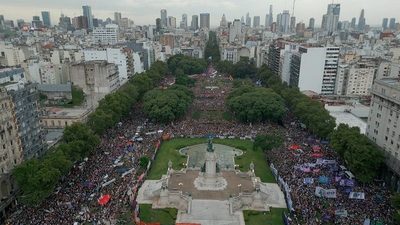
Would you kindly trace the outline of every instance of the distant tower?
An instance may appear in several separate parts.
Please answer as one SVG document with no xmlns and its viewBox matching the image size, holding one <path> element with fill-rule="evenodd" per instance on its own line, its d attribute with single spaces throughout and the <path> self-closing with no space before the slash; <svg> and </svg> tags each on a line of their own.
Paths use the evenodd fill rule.
<svg viewBox="0 0 400 225">
<path fill-rule="evenodd" d="M 88 29 L 93 30 L 93 17 L 91 9 L 91 7 L 87 5 L 86 6 L 82 6 L 83 12 L 83 17 L 84 15 L 87 19 Z"/>
<path fill-rule="evenodd" d="M 251 27 L 251 18 L 248 12 L 246 15 L 246 19 L 245 23 L 246 21 L 246 26 Z"/>
<path fill-rule="evenodd" d="M 314 18 L 310 18 L 309 23 L 309 27 L 308 28 L 312 30 L 314 30 L 315 26 L 315 19 Z"/>
<path fill-rule="evenodd" d="M 208 13 L 201 13 L 200 16 L 200 28 L 205 28 L 210 29 L 210 14 Z"/>
<path fill-rule="evenodd" d="M 220 27 L 227 27 L 227 22 L 225 14 L 223 14 L 220 24 Z"/>
<path fill-rule="evenodd" d="M 161 15 L 161 24 L 163 28 L 166 28 L 168 24 L 167 10 L 165 9 L 161 9 L 160 13 Z"/>
<path fill-rule="evenodd" d="M 358 29 L 359 31 L 363 31 L 365 30 L 366 22 L 364 14 L 364 9 L 362 9 L 359 19 L 358 25 Z"/>
<path fill-rule="evenodd" d="M 198 15 L 193 15 L 192 18 L 191 25 L 191 29 L 194 30 L 194 31 L 199 29 L 199 19 Z"/>
<path fill-rule="evenodd" d="M 382 22 L 382 26 L 383 30 L 386 30 L 388 27 L 388 18 L 384 18 Z"/>
<path fill-rule="evenodd" d="M 269 25 L 272 25 L 273 21 L 274 23 L 273 18 L 273 7 L 274 6 L 270 5 L 269 14 Z"/>
<path fill-rule="evenodd" d="M 51 13 L 47 11 L 43 11 L 41 12 L 42 16 L 43 24 L 44 26 L 49 27 L 51 26 L 50 14 Z"/>
</svg>

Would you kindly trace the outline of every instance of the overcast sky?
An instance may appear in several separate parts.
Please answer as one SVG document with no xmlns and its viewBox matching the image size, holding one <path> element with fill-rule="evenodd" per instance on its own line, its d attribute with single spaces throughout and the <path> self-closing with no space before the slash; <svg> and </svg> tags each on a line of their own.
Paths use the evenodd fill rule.
<svg viewBox="0 0 400 225">
<path fill-rule="evenodd" d="M 175 16 L 179 22 L 183 13 L 188 14 L 190 24 L 191 19 L 191 15 L 203 12 L 209 12 L 211 15 L 211 25 L 215 26 L 219 24 L 222 14 L 226 14 L 227 20 L 239 19 L 249 11 L 251 17 L 256 15 L 261 17 L 261 23 L 264 24 L 264 19 L 270 4 L 274 5 L 274 20 L 276 20 L 276 14 L 285 9 L 292 11 L 293 0 L 83 0 L 0 0 L 0 15 L 3 14 L 6 18 L 15 20 L 21 18 L 27 21 L 31 21 L 33 15 L 40 15 L 41 11 L 46 10 L 50 11 L 52 21 L 53 25 L 58 19 L 61 13 L 71 17 L 82 15 L 82 5 L 89 4 L 92 8 L 92 12 L 95 17 L 104 19 L 108 17 L 113 18 L 113 12 L 117 11 L 122 13 L 122 17 L 127 17 L 133 20 L 137 25 L 155 24 L 155 19 L 160 16 L 160 9 L 165 8 L 168 12 L 168 16 Z M 397 22 L 400 18 L 400 0 L 334 0 L 334 3 L 341 3 L 341 11 L 340 20 L 351 20 L 352 17 L 359 17 L 361 9 L 364 8 L 367 24 L 374 25 L 380 25 L 383 17 L 395 17 Z M 308 23 L 309 17 L 315 17 L 317 25 L 321 23 L 322 16 L 326 11 L 327 6 L 333 0 L 296 0 L 295 14 L 298 22 L 302 21 Z"/>
</svg>

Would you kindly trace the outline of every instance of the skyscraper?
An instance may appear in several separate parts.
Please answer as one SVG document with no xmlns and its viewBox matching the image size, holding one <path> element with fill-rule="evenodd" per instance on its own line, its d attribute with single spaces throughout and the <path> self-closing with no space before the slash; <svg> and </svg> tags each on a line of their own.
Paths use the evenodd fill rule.
<svg viewBox="0 0 400 225">
<path fill-rule="evenodd" d="M 198 15 L 192 15 L 191 28 L 193 30 L 198 30 L 199 28 L 199 20 Z"/>
<path fill-rule="evenodd" d="M 274 22 L 273 19 L 273 7 L 274 6 L 270 5 L 269 14 L 269 25 L 270 25 Z"/>
<path fill-rule="evenodd" d="M 388 18 L 384 18 L 382 24 L 383 31 L 384 29 L 385 31 L 388 27 Z"/>
<path fill-rule="evenodd" d="M 315 19 L 314 18 L 310 18 L 309 23 L 309 27 L 308 28 L 312 30 L 314 30 L 315 26 Z"/>
<path fill-rule="evenodd" d="M 88 28 L 89 30 L 93 30 L 93 17 L 91 9 L 91 7 L 87 5 L 86 6 L 82 6 L 83 12 L 83 17 L 84 15 L 87 19 Z"/>
<path fill-rule="evenodd" d="M 354 16 L 351 21 L 351 25 L 350 25 L 352 29 L 355 29 L 356 27 L 356 19 Z"/>
<path fill-rule="evenodd" d="M 161 24 L 163 28 L 166 28 L 168 24 L 167 10 L 165 9 L 161 9 L 160 14 L 161 12 L 161 18 L 160 16 L 161 20 Z"/>
<path fill-rule="evenodd" d="M 246 26 L 251 27 L 251 18 L 248 12 L 246 15 Z"/>
<path fill-rule="evenodd" d="M 253 27 L 255 28 L 259 28 L 261 26 L 260 21 L 260 16 L 254 16 L 253 21 Z"/>
<path fill-rule="evenodd" d="M 227 27 L 228 24 L 227 23 L 226 17 L 224 13 L 223 15 L 220 22 L 220 27 Z"/>
<path fill-rule="evenodd" d="M 288 10 L 284 10 L 283 13 L 279 14 L 278 14 L 277 18 L 277 22 L 278 30 L 283 33 L 288 33 L 290 30 L 290 15 Z"/>
<path fill-rule="evenodd" d="M 208 13 L 201 13 L 200 16 L 200 28 L 205 28 L 210 29 L 210 14 Z"/>
<path fill-rule="evenodd" d="M 295 32 L 296 30 L 296 17 L 292 16 L 290 19 L 290 30 L 291 32 Z"/>
<path fill-rule="evenodd" d="M 114 15 L 114 23 L 120 26 L 120 24 L 122 16 L 120 12 L 115 12 Z"/>
<path fill-rule="evenodd" d="M 49 27 L 51 26 L 50 13 L 47 11 L 42 11 L 41 13 L 44 26 Z"/>
<path fill-rule="evenodd" d="M 359 31 L 363 31 L 365 30 L 366 22 L 364 15 L 364 9 L 362 9 L 361 12 L 359 19 L 358 25 L 358 29 Z"/>
<path fill-rule="evenodd" d="M 162 29 L 161 20 L 162 19 L 158 18 L 156 20 L 156 31 L 158 32 Z"/>
<path fill-rule="evenodd" d="M 397 29 L 396 28 L 396 19 L 395 18 L 391 18 L 389 24 L 389 28 L 393 30 Z"/>
<path fill-rule="evenodd" d="M 176 28 L 176 18 L 172 16 L 169 16 L 168 19 L 168 27 L 171 28 Z"/>
<path fill-rule="evenodd" d="M 180 28 L 183 29 L 187 29 L 188 24 L 187 19 L 187 14 L 183 14 L 182 17 L 181 23 L 180 24 Z"/>
<path fill-rule="evenodd" d="M 323 16 L 322 25 L 322 29 L 330 33 L 337 31 L 338 24 L 340 15 L 340 4 L 329 4 L 328 7 L 327 12 L 328 13 Z"/>
</svg>

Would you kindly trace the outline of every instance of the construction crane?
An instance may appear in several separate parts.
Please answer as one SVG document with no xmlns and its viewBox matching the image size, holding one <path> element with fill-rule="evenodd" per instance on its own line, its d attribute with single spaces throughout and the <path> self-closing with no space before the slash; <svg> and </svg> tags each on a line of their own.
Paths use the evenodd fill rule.
<svg viewBox="0 0 400 225">
<path fill-rule="evenodd" d="M 292 12 L 292 16 L 294 16 L 295 12 L 295 4 L 296 0 L 293 0 L 293 5 Z"/>
</svg>

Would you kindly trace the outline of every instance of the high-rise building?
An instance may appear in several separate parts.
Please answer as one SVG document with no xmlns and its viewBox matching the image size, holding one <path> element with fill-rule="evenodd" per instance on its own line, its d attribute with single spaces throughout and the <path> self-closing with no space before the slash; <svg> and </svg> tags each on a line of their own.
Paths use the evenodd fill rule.
<svg viewBox="0 0 400 225">
<path fill-rule="evenodd" d="M 15 191 L 15 187 L 11 178 L 11 172 L 15 166 L 19 165 L 23 160 L 23 150 L 21 146 L 21 141 L 18 134 L 18 126 L 16 120 L 13 101 L 5 88 L 0 87 L 0 140 L 2 149 L 1 151 L 3 156 L 0 164 L 1 170 L 0 176 L 1 184 L 1 189 L 0 196 L 4 203 L 0 205 L 1 214 L 1 218 L 6 217 L 6 210 L 13 204 L 15 197 L 11 193 Z"/>
<path fill-rule="evenodd" d="M 225 14 L 223 14 L 223 15 L 220 22 L 220 27 L 222 27 L 226 28 L 228 25 Z"/>
<path fill-rule="evenodd" d="M 39 16 L 33 16 L 32 23 L 32 27 L 37 28 L 41 28 L 43 25 L 42 21 L 41 21 Z"/>
<path fill-rule="evenodd" d="M 87 18 L 84 16 L 79 16 L 72 19 L 72 24 L 75 29 L 88 29 Z"/>
<path fill-rule="evenodd" d="M 50 14 L 51 13 L 47 11 L 43 11 L 41 12 L 43 23 L 43 25 L 46 27 L 50 27 L 51 25 Z"/>
<path fill-rule="evenodd" d="M 295 32 L 296 30 L 296 17 L 292 16 L 290 19 L 290 30 L 291 32 Z"/>
<path fill-rule="evenodd" d="M 114 24 L 108 24 L 104 27 L 99 27 L 94 29 L 93 32 L 93 40 L 94 44 L 101 44 L 112 45 L 117 43 L 118 41 L 118 29 L 119 29 L 118 25 Z"/>
<path fill-rule="evenodd" d="M 172 16 L 169 16 L 168 19 L 168 27 L 171 28 L 176 28 L 176 18 Z"/>
<path fill-rule="evenodd" d="M 370 112 L 368 120 L 366 136 L 379 146 L 381 150 L 385 153 L 386 163 L 396 174 L 400 174 L 400 137 L 399 139 L 400 129 L 399 122 L 400 115 L 396 108 L 400 108 L 400 102 L 398 96 L 400 96 L 400 83 L 398 78 L 383 78 L 385 79 L 375 80 L 371 90 L 372 97 L 371 102 Z"/>
<path fill-rule="evenodd" d="M 382 26 L 383 30 L 386 30 L 388 27 L 388 18 L 384 18 L 382 22 Z"/>
<path fill-rule="evenodd" d="M 5 19 L 4 20 L 4 15 L 0 15 L 0 28 L 3 28 L 4 27 L 4 23 Z"/>
<path fill-rule="evenodd" d="M 270 18 L 269 14 L 266 14 L 265 17 L 265 23 L 264 24 L 266 29 L 270 29 Z"/>
<path fill-rule="evenodd" d="M 246 15 L 246 24 L 245 25 L 249 27 L 251 27 L 251 18 L 248 12 Z"/>
<path fill-rule="evenodd" d="M 71 30 L 72 28 L 71 18 L 67 16 L 64 16 L 62 13 L 59 19 L 59 27 L 65 30 Z"/>
<path fill-rule="evenodd" d="M 363 31 L 365 30 L 366 22 L 364 14 L 364 9 L 362 9 L 359 19 L 358 24 L 358 29 L 359 31 Z"/>
<path fill-rule="evenodd" d="M 356 27 L 356 19 L 354 16 L 351 21 L 351 25 L 350 26 L 352 30 L 353 28 L 353 31 Z"/>
<path fill-rule="evenodd" d="M 315 28 L 315 18 L 310 18 L 309 23 L 309 24 L 308 28 L 312 30 L 316 29 Z"/>
<path fill-rule="evenodd" d="M 187 16 L 188 18 L 187 14 L 183 14 L 182 17 L 181 24 L 180 22 L 180 27 L 181 29 L 185 29 L 186 31 L 188 24 L 188 20 Z"/>
<path fill-rule="evenodd" d="M 86 5 L 87 6 L 82 6 L 83 12 L 83 17 L 84 15 L 87 19 L 88 28 L 89 30 L 93 30 L 93 18 L 92 11 L 90 6 Z"/>
<path fill-rule="evenodd" d="M 156 31 L 158 32 L 162 29 L 161 20 L 162 19 L 158 18 L 156 20 Z"/>
<path fill-rule="evenodd" d="M 394 18 L 390 18 L 389 27 L 391 30 L 395 30 L 396 28 L 396 19 Z"/>
<path fill-rule="evenodd" d="M 269 25 L 272 25 L 273 21 L 274 23 L 273 18 L 273 7 L 274 6 L 270 5 L 269 14 Z"/>
<path fill-rule="evenodd" d="M 296 33 L 298 36 L 302 36 L 304 35 L 305 27 L 305 23 L 301 22 L 297 24 L 296 27 Z"/>
<path fill-rule="evenodd" d="M 193 30 L 198 30 L 199 28 L 199 19 L 198 15 L 192 15 L 191 28 Z"/>
<path fill-rule="evenodd" d="M 241 44 L 244 40 L 243 41 L 242 25 L 241 21 L 240 21 L 237 19 L 236 18 L 230 26 L 229 33 L 229 42 L 231 43 L 236 42 L 240 42 Z"/>
<path fill-rule="evenodd" d="M 122 15 L 120 12 L 115 12 L 114 15 L 114 23 L 120 26 L 121 25 L 121 21 Z"/>
<path fill-rule="evenodd" d="M 210 14 L 208 13 L 201 13 L 200 16 L 200 28 L 205 28 L 210 29 Z"/>
<path fill-rule="evenodd" d="M 335 32 L 337 31 L 340 14 L 340 4 L 329 4 L 328 6 L 327 13 L 323 16 L 322 25 L 322 29 L 327 32 L 330 33 Z"/>
<path fill-rule="evenodd" d="M 161 15 L 161 24 L 163 28 L 166 28 L 168 26 L 168 22 L 167 11 L 166 9 L 161 9 L 160 13 Z"/>
<path fill-rule="evenodd" d="M 260 23 L 260 16 L 254 16 L 253 21 L 253 27 L 256 28 L 260 28 L 261 24 Z"/>
<path fill-rule="evenodd" d="M 285 33 L 289 33 L 290 29 L 290 15 L 288 10 L 284 10 L 283 13 L 278 14 L 277 19 L 277 24 L 278 28 L 277 28 L 280 32 Z"/>
</svg>

